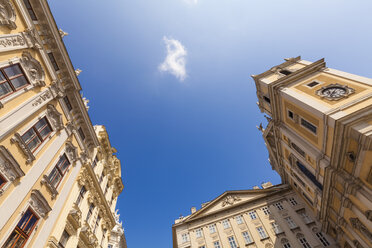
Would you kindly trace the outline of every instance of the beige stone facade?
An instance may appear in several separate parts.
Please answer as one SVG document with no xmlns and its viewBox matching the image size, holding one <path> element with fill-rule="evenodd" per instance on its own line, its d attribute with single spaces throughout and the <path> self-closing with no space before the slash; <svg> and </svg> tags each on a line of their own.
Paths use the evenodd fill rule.
<svg viewBox="0 0 372 248">
<path fill-rule="evenodd" d="M 113 154 L 117 151 L 111 146 L 105 126 L 93 126 L 88 114 L 87 100 L 81 97 L 81 88 L 77 75 L 81 72 L 73 67 L 63 42 L 64 32 L 57 27 L 46 0 L 0 0 L 0 180 L 0 247 L 11 247 L 107 247 L 112 230 L 118 222 L 114 219 L 117 197 L 123 189 L 120 160 Z"/>
<path fill-rule="evenodd" d="M 281 185 L 273 186 L 270 184 L 264 184 L 262 189 L 256 187 L 252 190 L 227 191 L 213 200 L 202 205 L 201 209 L 192 208 L 189 216 L 178 218 L 172 228 L 174 248 L 230 248 L 247 247 L 251 248 L 255 247 L 260 248 L 278 247 L 282 248 L 311 247 L 337 247 L 332 238 L 321 231 L 321 225 L 312 214 L 312 212 L 299 196 L 287 185 Z"/>
<path fill-rule="evenodd" d="M 258 128 L 262 131 L 269 154 L 272 168 L 279 173 L 284 183 L 290 184 L 297 193 L 304 201 L 322 225 L 322 230 L 332 236 L 343 247 L 363 248 L 372 247 L 372 110 L 372 79 L 359 76 L 326 67 L 324 59 L 311 63 L 298 57 L 288 59 L 283 63 L 263 73 L 253 76 L 257 88 L 258 106 L 267 116 L 268 123 L 266 127 L 261 124 Z"/>
</svg>

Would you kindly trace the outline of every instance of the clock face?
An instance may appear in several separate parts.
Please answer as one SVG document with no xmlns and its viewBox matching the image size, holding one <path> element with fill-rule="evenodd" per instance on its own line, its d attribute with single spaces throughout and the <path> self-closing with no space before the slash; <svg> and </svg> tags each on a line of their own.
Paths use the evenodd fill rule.
<svg viewBox="0 0 372 248">
<path fill-rule="evenodd" d="M 354 93 L 355 90 L 351 88 L 346 85 L 341 85 L 337 83 L 338 84 L 332 84 L 325 86 L 320 89 L 316 91 L 316 94 L 322 97 L 322 98 L 326 98 L 328 100 L 338 100 L 348 96 L 349 95 L 353 93 Z"/>
</svg>

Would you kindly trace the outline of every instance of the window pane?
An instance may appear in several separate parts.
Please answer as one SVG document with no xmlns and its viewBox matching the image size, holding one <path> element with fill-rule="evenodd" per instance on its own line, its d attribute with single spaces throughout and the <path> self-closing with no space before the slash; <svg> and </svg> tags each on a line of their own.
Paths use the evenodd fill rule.
<svg viewBox="0 0 372 248">
<path fill-rule="evenodd" d="M 3 69 L 6 74 L 9 78 L 22 74 L 23 74 L 18 64 L 14 64 L 16 65 L 12 65 Z"/>
<path fill-rule="evenodd" d="M 61 179 L 61 176 L 57 168 L 54 168 L 50 174 L 49 177 L 49 179 L 52 185 L 55 187 L 57 186 Z"/>
<path fill-rule="evenodd" d="M 49 126 L 50 125 L 46 126 L 42 131 L 41 129 L 40 136 L 41 136 L 43 140 L 50 134 L 52 130 L 51 129 Z"/>
<path fill-rule="evenodd" d="M 8 94 L 8 93 L 13 91 L 8 82 L 7 82 L 0 84 L 0 96 L 2 96 Z"/>
<path fill-rule="evenodd" d="M 41 143 L 40 139 L 36 136 L 34 136 L 32 140 L 27 144 L 29 145 L 27 145 L 30 150 L 32 151 Z"/>
<path fill-rule="evenodd" d="M 3 248 L 8 248 L 12 247 L 12 246 L 16 241 L 19 236 L 19 235 L 20 234 L 15 231 L 13 231 L 11 235 L 10 235 L 8 239 L 4 245 Z"/>
<path fill-rule="evenodd" d="M 21 77 L 18 77 L 14 79 L 11 80 L 11 82 L 15 89 L 21 88 L 22 87 L 27 84 L 28 84 L 28 83 L 25 77 L 23 76 L 19 76 Z"/>
<path fill-rule="evenodd" d="M 43 127 L 47 125 L 47 121 L 46 121 L 45 117 L 41 119 L 35 124 L 35 128 L 40 132 L 43 128 Z"/>
<path fill-rule="evenodd" d="M 60 159 L 57 164 L 58 168 L 59 167 L 63 174 L 64 174 L 67 169 L 68 168 L 70 164 L 65 154 L 60 158 Z"/>
<path fill-rule="evenodd" d="M 17 241 L 15 245 L 16 246 L 11 247 L 14 248 L 19 248 L 23 247 L 24 244 L 26 240 L 23 236 L 20 236 Z"/>
<path fill-rule="evenodd" d="M 25 132 L 22 136 L 23 141 L 26 143 L 30 142 L 36 135 L 35 131 L 32 129 L 28 130 L 26 133 Z"/>
<path fill-rule="evenodd" d="M 24 230 L 26 234 L 29 234 L 33 229 L 33 228 L 35 225 L 38 219 L 33 215 L 32 216 L 29 222 Z"/>
<path fill-rule="evenodd" d="M 0 81 L 5 81 L 6 79 L 3 73 L 0 71 Z"/>
</svg>

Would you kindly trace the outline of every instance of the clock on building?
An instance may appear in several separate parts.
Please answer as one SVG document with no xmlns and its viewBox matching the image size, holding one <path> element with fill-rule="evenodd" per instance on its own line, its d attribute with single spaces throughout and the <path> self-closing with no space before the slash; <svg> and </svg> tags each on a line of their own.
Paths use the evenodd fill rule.
<svg viewBox="0 0 372 248">
<path fill-rule="evenodd" d="M 355 92 L 355 90 L 351 88 L 346 85 L 336 84 L 331 84 L 326 86 L 325 86 L 320 89 L 316 91 L 316 94 L 320 96 L 329 100 L 338 100 L 348 96 L 349 95 Z"/>
</svg>

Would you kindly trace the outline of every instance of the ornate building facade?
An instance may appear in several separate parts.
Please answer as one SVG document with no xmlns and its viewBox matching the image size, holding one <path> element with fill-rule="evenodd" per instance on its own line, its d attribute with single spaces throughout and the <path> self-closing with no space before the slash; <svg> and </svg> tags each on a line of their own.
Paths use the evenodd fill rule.
<svg viewBox="0 0 372 248">
<path fill-rule="evenodd" d="M 316 247 L 337 247 L 333 239 L 321 231 L 321 226 L 308 207 L 303 201 L 288 185 L 282 185 L 272 186 L 270 182 L 262 185 L 262 189 L 256 187 L 252 190 L 227 191 L 213 200 L 202 205 L 201 209 L 192 208 L 190 215 L 178 218 L 172 228 L 174 248 L 236 248 L 240 247 L 257 248 L 267 248 L 274 247 L 279 248 Z"/>
<path fill-rule="evenodd" d="M 57 27 L 46 0 L 0 0 L 0 214 L 0 247 L 7 247 L 108 247 L 111 232 L 117 224 L 115 217 L 115 210 L 117 198 L 123 188 L 120 162 L 114 154 L 116 150 L 111 146 L 105 127 L 92 125 L 87 110 L 87 101 L 80 96 L 81 87 L 77 75 L 81 72 L 73 67 L 62 39 L 67 34 Z"/>
<path fill-rule="evenodd" d="M 262 132 L 269 154 L 269 159 L 273 169 L 279 173 L 283 183 L 290 184 L 297 193 L 304 201 L 322 225 L 322 230 L 332 236 L 342 247 L 365 248 L 372 247 L 372 89 L 372 80 L 367 78 L 332 69 L 326 67 L 324 59 L 311 63 L 298 57 L 288 59 L 283 63 L 261 74 L 252 76 L 257 88 L 258 105 L 261 111 L 267 115 L 268 123 L 265 129 L 261 124 L 259 128 Z"/>
</svg>

